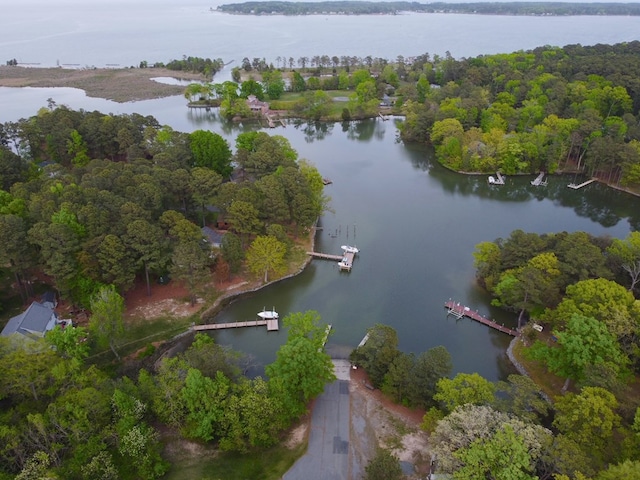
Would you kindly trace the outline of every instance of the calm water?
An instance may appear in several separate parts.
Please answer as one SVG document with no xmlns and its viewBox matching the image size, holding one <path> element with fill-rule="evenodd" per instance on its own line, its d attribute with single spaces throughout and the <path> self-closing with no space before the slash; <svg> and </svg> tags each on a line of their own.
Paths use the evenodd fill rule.
<svg viewBox="0 0 640 480">
<path fill-rule="evenodd" d="M 334 213 L 327 213 L 321 220 L 316 249 L 337 254 L 344 243 L 356 244 L 361 250 L 351 273 L 341 273 L 333 262 L 316 260 L 299 276 L 267 288 L 232 305 L 219 315 L 218 321 L 249 320 L 262 308 L 274 306 L 281 314 L 314 309 L 335 329 L 327 348 L 340 356 L 358 343 L 370 325 L 386 322 L 398 331 L 401 350 L 417 352 L 442 344 L 453 354 L 455 372 L 477 372 L 494 381 L 510 372 L 504 351 L 510 337 L 469 321 L 446 319 L 443 303 L 452 297 L 510 326 L 515 316 L 490 307 L 489 298 L 475 286 L 472 251 L 477 243 L 507 236 L 516 228 L 539 233 L 578 230 L 621 238 L 640 227 L 640 200 L 593 185 L 576 192 L 565 187 L 573 178 L 551 178 L 547 187 L 531 187 L 529 178 L 509 178 L 504 187 L 489 187 L 484 176 L 463 176 L 446 171 L 433 162 L 427 149 L 399 144 L 394 121 L 375 120 L 343 125 L 293 125 L 269 131 L 286 136 L 302 157 L 310 160 L 334 183 L 326 188 Z M 457 57 L 534 47 L 541 44 L 606 43 L 636 39 L 640 28 L 640 18 L 624 17 L 533 18 L 448 15 L 405 15 L 394 17 L 275 17 L 261 18 L 226 16 L 208 11 L 209 3 L 176 5 L 136 2 L 93 3 L 91 8 L 80 2 L 41 4 L 34 14 L 25 6 L 9 8 L 0 36 L 0 61 L 15 57 L 26 63 L 136 64 L 142 59 L 163 61 L 186 54 L 239 60 L 244 56 L 263 56 L 275 62 L 275 56 L 349 55 L 406 56 L 427 52 L 442 54 L 447 50 Z M 216 112 L 188 112 L 181 97 L 122 104 L 87 97 L 75 89 L 0 89 L 0 123 L 31 116 L 51 98 L 72 108 L 150 115 L 178 130 L 212 129 L 226 137 L 232 145 L 238 133 L 253 126 L 222 124 Z M 257 369 L 274 359 L 278 346 L 285 341 L 286 332 L 270 333 L 258 328 L 218 333 L 217 340 L 256 356 Z"/>
</svg>

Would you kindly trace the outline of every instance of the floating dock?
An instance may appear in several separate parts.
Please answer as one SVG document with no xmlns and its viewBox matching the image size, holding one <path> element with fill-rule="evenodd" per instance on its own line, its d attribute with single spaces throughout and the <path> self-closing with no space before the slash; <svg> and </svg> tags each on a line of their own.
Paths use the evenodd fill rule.
<svg viewBox="0 0 640 480">
<path fill-rule="evenodd" d="M 573 183 L 567 184 L 568 188 L 575 189 L 577 189 L 576 190 L 588 185 L 596 181 L 596 179 L 591 179 L 577 185 Z"/>
<path fill-rule="evenodd" d="M 447 316 L 452 315 L 459 319 L 463 317 L 466 317 L 488 326 L 497 330 L 515 337 L 515 336 L 519 336 L 519 332 L 499 324 L 498 323 L 483 316 L 458 302 L 450 300 L 443 304 L 448 311 Z"/>
</svg>

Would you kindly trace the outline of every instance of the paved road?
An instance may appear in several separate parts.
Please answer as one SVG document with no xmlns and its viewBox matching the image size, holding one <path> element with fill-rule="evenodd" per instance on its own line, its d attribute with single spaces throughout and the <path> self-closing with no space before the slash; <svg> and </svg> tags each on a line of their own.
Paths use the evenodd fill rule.
<svg viewBox="0 0 640 480">
<path fill-rule="evenodd" d="M 297 461 L 287 473 L 283 476 L 283 480 L 348 480 L 349 461 L 348 457 L 349 445 L 350 410 L 349 387 L 349 378 L 350 366 L 348 361 L 334 360 L 337 380 L 326 386 L 324 391 L 316 400 L 312 413 L 311 426 L 307 453 Z"/>
</svg>

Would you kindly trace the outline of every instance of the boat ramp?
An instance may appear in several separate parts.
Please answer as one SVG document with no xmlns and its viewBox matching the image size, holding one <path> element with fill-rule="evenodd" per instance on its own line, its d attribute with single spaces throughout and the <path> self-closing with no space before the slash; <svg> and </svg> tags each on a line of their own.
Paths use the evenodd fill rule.
<svg viewBox="0 0 640 480">
<path fill-rule="evenodd" d="M 499 324 L 496 322 L 481 315 L 476 311 L 471 310 L 470 308 L 452 300 L 448 300 L 444 305 L 448 311 L 446 316 L 452 315 L 458 319 L 466 317 L 488 326 L 497 330 L 515 337 L 515 336 L 519 336 L 519 332 Z"/>
</svg>

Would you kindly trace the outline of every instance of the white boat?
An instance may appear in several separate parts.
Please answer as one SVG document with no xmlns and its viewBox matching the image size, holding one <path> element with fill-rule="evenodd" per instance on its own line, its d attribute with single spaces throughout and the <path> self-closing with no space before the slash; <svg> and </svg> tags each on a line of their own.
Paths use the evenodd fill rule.
<svg viewBox="0 0 640 480">
<path fill-rule="evenodd" d="M 359 249 L 354 246 L 344 245 L 340 247 L 347 253 L 359 253 Z"/>
<path fill-rule="evenodd" d="M 279 319 L 279 315 L 273 308 L 270 312 L 265 309 L 257 314 L 260 318 L 267 320 L 274 319 Z"/>
<path fill-rule="evenodd" d="M 489 176 L 488 179 L 488 183 L 490 184 L 494 184 L 496 183 L 496 179 L 492 176 Z"/>
</svg>

